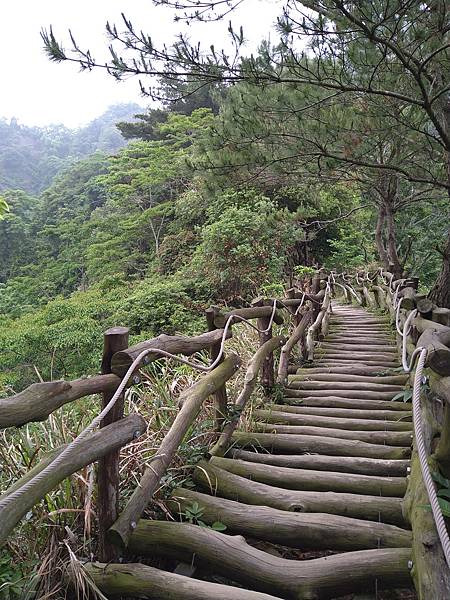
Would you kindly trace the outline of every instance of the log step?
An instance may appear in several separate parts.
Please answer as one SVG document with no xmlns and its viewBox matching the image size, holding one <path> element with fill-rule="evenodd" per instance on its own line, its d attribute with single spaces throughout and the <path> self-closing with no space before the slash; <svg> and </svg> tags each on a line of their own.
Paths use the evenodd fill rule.
<svg viewBox="0 0 450 600">
<path fill-rule="evenodd" d="M 297 435 L 329 437 L 335 439 L 356 440 L 366 442 L 372 444 L 377 444 L 395 446 L 406 448 L 412 443 L 413 436 L 411 432 L 371 431 L 350 430 L 310 426 L 292 425 L 280 425 L 271 423 L 257 422 L 254 425 L 254 431 L 266 433 L 276 433 L 292 435 Z"/>
<path fill-rule="evenodd" d="M 237 459 L 271 465 L 293 468 L 297 468 L 330 471 L 345 473 L 352 473 L 366 475 L 374 475 L 400 477 L 406 476 L 409 464 L 409 460 L 388 460 L 354 457 L 340 457 L 315 454 L 295 455 L 270 454 L 263 452 L 253 452 L 245 450 L 233 449 L 227 455 Z"/>
<path fill-rule="evenodd" d="M 258 409 L 253 412 L 253 415 L 266 423 L 294 425 L 331 428 L 347 430 L 368 431 L 381 431 L 412 432 L 412 423 L 405 421 L 391 421 L 371 419 L 354 419 L 343 417 L 329 417 L 323 416 L 298 414 L 273 410 L 268 410 Z"/>
<path fill-rule="evenodd" d="M 268 465 L 228 458 L 211 457 L 210 464 L 240 476 L 276 487 L 292 490 L 326 492 L 330 491 L 381 496 L 403 497 L 406 490 L 406 477 L 385 477 L 354 474 L 347 474 L 344 478 L 340 472 L 319 471 Z"/>
<path fill-rule="evenodd" d="M 173 491 L 172 499 L 166 504 L 176 520 L 183 520 L 183 514 L 195 501 L 203 509 L 202 520 L 209 525 L 219 521 L 226 526 L 228 533 L 238 534 L 294 548 L 309 549 L 356 550 L 384 547 L 407 547 L 411 545 L 411 532 L 396 526 L 339 516 L 320 513 L 295 513 L 263 506 L 254 506 L 209 495 L 188 489 L 179 488 Z"/>
</svg>

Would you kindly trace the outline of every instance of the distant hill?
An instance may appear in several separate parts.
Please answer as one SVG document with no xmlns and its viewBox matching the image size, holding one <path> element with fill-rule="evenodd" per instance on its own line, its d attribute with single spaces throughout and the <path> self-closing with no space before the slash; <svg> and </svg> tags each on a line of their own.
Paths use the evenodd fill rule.
<svg viewBox="0 0 450 600">
<path fill-rule="evenodd" d="M 0 119 L 0 190 L 11 189 L 20 189 L 35 196 L 48 187 L 53 178 L 63 167 L 77 159 L 91 154 L 97 150 L 112 153 L 124 146 L 126 142 L 116 127 L 116 122 L 133 119 L 134 114 L 143 112 L 142 106 L 132 103 L 111 106 L 100 116 L 84 127 L 77 129 L 69 129 L 62 125 L 50 125 L 46 127 L 30 127 L 19 124 L 16 119 Z"/>
</svg>

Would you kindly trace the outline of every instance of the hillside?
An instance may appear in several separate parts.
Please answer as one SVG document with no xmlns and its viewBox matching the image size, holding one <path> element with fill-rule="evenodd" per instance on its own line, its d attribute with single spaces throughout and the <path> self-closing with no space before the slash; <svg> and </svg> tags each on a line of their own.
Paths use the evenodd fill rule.
<svg viewBox="0 0 450 600">
<path fill-rule="evenodd" d="M 142 111 L 141 107 L 136 104 L 123 104 L 111 107 L 100 116 L 85 126 L 77 129 L 69 129 L 62 125 L 50 125 L 46 127 L 29 127 L 18 123 L 16 119 L 6 120 L 0 118 L 0 190 L 11 189 L 19 189 L 31 194 L 38 194 L 50 185 L 53 178 L 65 166 L 78 159 L 99 150 L 108 153 L 114 152 L 126 144 L 115 124 L 120 120 L 131 120 L 135 113 Z"/>
</svg>

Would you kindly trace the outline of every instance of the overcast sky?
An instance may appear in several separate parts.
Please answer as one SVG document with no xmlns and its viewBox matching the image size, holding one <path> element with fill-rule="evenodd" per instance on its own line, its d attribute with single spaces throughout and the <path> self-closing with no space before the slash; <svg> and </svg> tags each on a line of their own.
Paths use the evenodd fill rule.
<svg viewBox="0 0 450 600">
<path fill-rule="evenodd" d="M 0 25 L 0 47 L 2 82 L 0 97 L 0 117 L 10 118 L 14 116 L 24 125 L 45 125 L 51 123 L 63 123 L 70 128 L 85 124 L 100 114 L 110 105 L 122 102 L 137 102 L 143 106 L 148 105 L 148 100 L 140 96 L 137 78 L 119 83 L 102 71 L 87 73 L 68 63 L 56 64 L 49 61 L 43 51 L 40 29 L 51 24 L 59 41 L 67 41 L 67 29 L 70 27 L 81 47 L 90 48 L 96 60 L 106 59 L 108 42 L 105 33 L 105 24 L 108 20 L 120 25 L 122 12 L 158 42 L 169 42 L 181 26 L 173 22 L 173 13 L 166 8 L 153 6 L 151 0 L 78 0 L 74 2 L 66 2 L 59 0 L 11 0 L 2 2 Z M 245 0 L 241 8 L 231 15 L 235 26 L 243 24 L 249 43 L 249 48 L 255 48 L 260 39 L 268 35 L 279 11 L 280 3 L 276 0 Z M 217 48 L 226 43 L 226 23 L 216 24 L 196 24 L 189 29 L 191 40 L 203 40 L 208 46 L 212 41 Z"/>
</svg>

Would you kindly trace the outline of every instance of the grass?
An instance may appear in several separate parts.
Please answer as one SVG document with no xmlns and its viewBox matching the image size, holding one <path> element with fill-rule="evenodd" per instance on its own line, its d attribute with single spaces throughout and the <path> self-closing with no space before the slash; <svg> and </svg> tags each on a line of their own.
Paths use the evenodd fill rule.
<svg viewBox="0 0 450 600">
<path fill-rule="evenodd" d="M 0 552 L 0 600 L 60 600 L 73 597 L 88 598 L 90 584 L 83 579 L 79 561 L 96 558 L 97 542 L 95 467 L 90 465 L 63 482 L 40 502 L 15 529 L 7 544 Z M 161 360 L 150 364 L 143 373 L 141 383 L 126 392 L 126 413 L 140 413 L 148 423 L 146 433 L 122 449 L 120 463 L 122 507 L 131 495 L 178 412 L 177 399 L 180 392 L 190 386 L 201 377 L 201 373 L 174 361 Z M 7 429 L 0 432 L 0 494 L 31 468 L 48 452 L 72 440 L 99 413 L 100 397 L 92 396 L 62 407 L 42 423 L 33 423 L 18 429 Z M 164 501 L 175 487 L 190 484 L 190 474 L 194 465 L 202 458 L 216 437 L 212 430 L 214 405 L 211 397 L 205 404 L 199 416 L 187 435 L 146 512 L 147 517 L 167 517 Z M 240 355 L 243 365 L 227 386 L 229 401 L 233 402 L 242 388 L 247 363 L 259 345 L 257 332 L 244 324 L 234 326 L 234 337 L 227 341 L 226 352 L 233 351 Z M 262 390 L 258 388 L 242 417 L 242 428 L 247 430 L 251 426 L 253 406 L 263 401 Z M 75 595 L 67 591 L 63 576 L 68 567 L 75 576 L 77 591 Z M 207 355 L 203 353 L 194 358 L 207 363 Z"/>
</svg>

